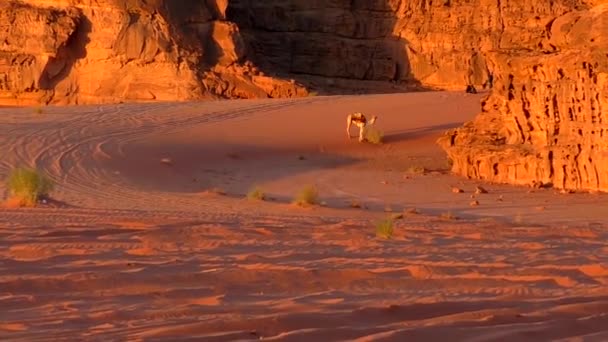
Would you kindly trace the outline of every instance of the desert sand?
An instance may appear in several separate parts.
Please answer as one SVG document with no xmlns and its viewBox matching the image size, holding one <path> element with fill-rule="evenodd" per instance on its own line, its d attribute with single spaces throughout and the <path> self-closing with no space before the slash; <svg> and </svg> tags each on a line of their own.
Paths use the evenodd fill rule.
<svg viewBox="0 0 608 342">
<path fill-rule="evenodd" d="M 481 95 L 445 92 L 380 95 L 316 97 L 296 99 L 102 105 L 34 108 L 0 108 L 0 177 L 3 181 L 14 166 L 36 166 L 58 184 L 50 202 L 37 208 L 0 208 L 0 341 L 82 340 L 181 341 L 273 340 L 286 341 L 378 340 L 383 341 L 471 341 L 608 340 L 608 197 L 604 194 L 563 194 L 553 190 L 484 183 L 450 175 L 445 154 L 434 142 L 447 129 L 459 126 L 479 113 Z M 376 126 L 386 134 L 384 145 L 361 144 L 345 137 L 345 117 L 353 110 L 380 116 Z M 303 209 L 290 203 L 295 193 L 308 184 L 318 188 L 322 205 Z M 374 222 L 400 213 L 392 240 L 376 237 Z M 257 185 L 271 198 L 265 202 L 246 200 L 246 193 Z M 489 193 L 475 194 L 476 186 L 483 186 Z M 6 185 L 0 182 L 0 193 L 6 193 Z"/>
</svg>

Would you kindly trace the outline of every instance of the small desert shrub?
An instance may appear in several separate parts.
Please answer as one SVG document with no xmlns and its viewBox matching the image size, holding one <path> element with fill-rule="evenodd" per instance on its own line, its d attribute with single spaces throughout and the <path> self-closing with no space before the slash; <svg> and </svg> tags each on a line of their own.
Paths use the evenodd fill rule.
<svg viewBox="0 0 608 342">
<path fill-rule="evenodd" d="M 450 211 L 443 213 L 439 217 L 445 220 L 456 220 L 459 218 Z"/>
<path fill-rule="evenodd" d="M 319 95 L 320 94 L 316 91 L 311 91 L 313 92 L 309 92 L 308 95 L 310 97 L 315 97 Z"/>
<path fill-rule="evenodd" d="M 298 194 L 294 200 L 294 203 L 301 206 L 314 205 L 318 203 L 318 192 L 315 186 L 310 185 L 305 187 L 304 187 Z"/>
<path fill-rule="evenodd" d="M 523 214 L 519 213 L 515 215 L 513 219 L 513 223 L 518 224 L 523 224 L 524 220 L 522 215 Z"/>
<path fill-rule="evenodd" d="M 385 219 L 376 223 L 376 236 L 387 239 L 390 239 L 393 235 L 394 231 L 393 224 L 393 220 L 389 219 Z"/>
<path fill-rule="evenodd" d="M 266 198 L 266 196 L 264 192 L 259 187 L 255 187 L 249 191 L 247 195 L 247 198 L 250 200 L 259 200 L 264 201 Z"/>
<path fill-rule="evenodd" d="M 38 200 L 48 196 L 53 188 L 53 184 L 51 180 L 37 171 L 32 169 L 22 168 L 17 168 L 10 173 L 7 184 L 10 194 L 10 200 L 17 202 L 21 206 L 35 206 Z"/>
<path fill-rule="evenodd" d="M 227 194 L 225 190 L 221 188 L 217 187 L 215 187 L 208 190 L 207 189 L 207 193 L 215 195 L 218 195 L 223 196 Z"/>
<path fill-rule="evenodd" d="M 383 143 L 384 133 L 378 129 L 372 126 L 368 126 L 365 130 L 365 139 L 369 142 L 373 144 L 381 144 Z"/>
<path fill-rule="evenodd" d="M 352 199 L 349 204 L 351 208 L 358 209 L 362 208 L 362 207 L 361 203 L 357 200 L 356 199 Z"/>
<path fill-rule="evenodd" d="M 38 107 L 34 110 L 35 114 L 39 114 L 39 115 L 44 113 L 44 110 L 40 107 Z"/>
<path fill-rule="evenodd" d="M 423 175 L 427 173 L 427 169 L 425 167 L 421 166 L 410 166 L 407 170 L 407 172 L 408 174 Z"/>
</svg>

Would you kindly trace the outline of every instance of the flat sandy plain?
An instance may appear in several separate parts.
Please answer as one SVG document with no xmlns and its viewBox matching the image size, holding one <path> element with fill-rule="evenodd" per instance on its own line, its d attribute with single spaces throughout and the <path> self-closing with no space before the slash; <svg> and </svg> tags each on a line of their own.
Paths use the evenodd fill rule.
<svg viewBox="0 0 608 342">
<path fill-rule="evenodd" d="M 273 340 L 290 341 L 378 340 L 383 341 L 475 341 L 608 340 L 608 195 L 587 193 L 561 194 L 553 190 L 480 183 L 449 175 L 446 158 L 434 141 L 446 130 L 473 118 L 479 112 L 481 96 L 441 91 L 390 95 L 344 96 L 280 100 L 255 100 L 61 107 L 0 108 L 0 179 L 4 180 L 12 167 L 28 164 L 42 170 L 58 184 L 48 205 L 32 209 L 0 209 L 0 341 L 84 340 L 181 341 Z M 379 116 L 377 127 L 385 132 L 386 143 L 378 146 L 346 139 L 346 114 L 356 111 Z M 290 204 L 295 193 L 308 184 L 317 186 L 323 206 L 301 208 Z M 393 239 L 376 238 L 375 221 L 414 208 L 419 212 L 396 220 Z M 263 202 L 244 199 L 251 187 L 258 186 L 272 199 Z M 477 195 L 479 206 L 469 206 L 476 186 L 481 184 L 489 193 Z M 459 219 L 441 218 L 448 212 Z M 7 192 L 4 183 L 0 183 L 0 194 Z M 452 193 L 453 185 L 465 193 Z"/>
</svg>

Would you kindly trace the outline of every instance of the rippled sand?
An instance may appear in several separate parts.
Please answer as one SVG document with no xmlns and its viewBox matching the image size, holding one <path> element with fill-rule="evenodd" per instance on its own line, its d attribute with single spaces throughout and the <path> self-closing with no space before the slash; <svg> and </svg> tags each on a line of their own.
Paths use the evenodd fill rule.
<svg viewBox="0 0 608 342">
<path fill-rule="evenodd" d="M 454 93 L 417 93 L 392 95 L 317 97 L 295 100 L 270 100 L 114 105 L 45 108 L 40 115 L 32 108 L 0 108 L 0 175 L 3 180 L 11 168 L 21 165 L 38 166 L 58 184 L 51 203 L 38 209 L 0 208 L 0 340 L 258 340 L 291 340 L 530 341 L 570 338 L 593 341 L 608 340 L 608 237 L 605 194 L 558 194 L 553 191 L 484 184 L 489 193 L 476 195 L 479 206 L 469 206 L 477 183 L 449 175 L 444 155 L 433 142 L 443 131 L 475 116 L 481 97 Z M 345 115 L 353 110 L 379 115 L 378 127 L 386 133 L 386 143 L 380 147 L 346 140 Z M 309 183 L 318 187 L 323 206 L 302 209 L 289 203 L 297 191 Z M 415 207 L 419 212 L 395 221 L 395 232 L 391 241 L 375 237 L 375 221 Z M 244 196 L 254 185 L 262 188 L 272 200 L 264 202 L 247 201 Z M 451 193 L 453 185 L 463 189 L 464 193 Z M 461 219 L 443 219 L 448 212 Z"/>
</svg>

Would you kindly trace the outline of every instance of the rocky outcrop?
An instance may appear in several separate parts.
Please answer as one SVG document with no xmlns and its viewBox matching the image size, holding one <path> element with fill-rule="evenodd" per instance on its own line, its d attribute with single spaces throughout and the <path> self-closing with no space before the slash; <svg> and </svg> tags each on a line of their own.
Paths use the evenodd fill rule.
<svg viewBox="0 0 608 342">
<path fill-rule="evenodd" d="M 320 93 L 387 92 L 424 88 L 463 89 L 467 84 L 486 85 L 494 72 L 493 53 L 498 50 L 539 50 L 545 35 L 545 26 L 556 17 L 588 3 L 575 3 L 571 0 L 558 0 L 529 3 L 495 0 L 452 0 L 432 1 L 372 0 L 323 2 L 302 0 L 263 1 L 251 0 L 10 0 L 0 4 L 0 86 L 0 103 L 98 103 L 128 101 L 178 100 L 220 97 L 229 98 L 306 96 L 309 89 Z"/>
<path fill-rule="evenodd" d="M 414 84 L 427 88 L 455 89 L 464 90 L 467 84 L 488 85 L 494 68 L 492 55 L 494 51 L 527 50 L 538 50 L 545 37 L 545 27 L 552 20 L 580 5 L 568 0 L 527 2 L 522 1 L 476 0 L 409 1 L 395 0 L 337 1 L 324 2 L 295 0 L 277 1 L 231 0 L 226 11 L 228 19 L 238 25 L 250 56 L 258 66 L 282 75 L 295 76 L 299 80 L 327 91 L 336 86 L 347 86 L 349 80 L 364 87 L 374 87 L 378 82 L 409 85 Z"/>
<path fill-rule="evenodd" d="M 260 74 L 252 64 L 243 59 L 243 45 L 236 25 L 223 19 L 227 1 L 206 1 L 84 0 L 27 0 L 4 2 L 0 5 L 0 104 L 60 103 L 65 104 L 88 103 L 113 103 L 125 101 L 182 100 L 218 97 L 236 98 L 302 96 L 307 94 L 306 89 L 293 81 L 270 78 Z"/>
<path fill-rule="evenodd" d="M 549 186 L 565 189 L 582 189 L 608 191 L 608 115 L 608 4 L 587 3 L 551 20 L 545 27 L 544 33 L 536 49 L 501 50 L 495 51 L 492 59 L 494 67 L 495 82 L 493 91 L 483 102 L 482 114 L 461 128 L 450 131 L 438 141 L 446 150 L 453 163 L 453 171 L 471 178 L 483 179 L 496 182 Z"/>
</svg>

